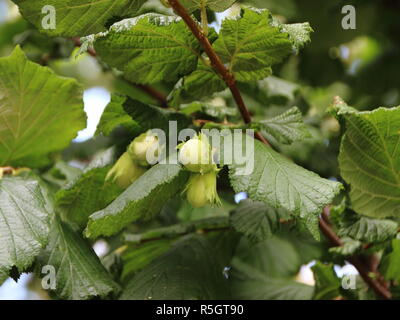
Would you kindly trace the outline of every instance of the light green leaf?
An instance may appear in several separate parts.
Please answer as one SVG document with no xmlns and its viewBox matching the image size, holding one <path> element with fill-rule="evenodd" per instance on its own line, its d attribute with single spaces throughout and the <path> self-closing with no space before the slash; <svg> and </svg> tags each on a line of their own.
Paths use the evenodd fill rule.
<svg viewBox="0 0 400 320">
<path fill-rule="evenodd" d="M 60 77 L 54 74 L 49 68 L 40 66 L 28 60 L 18 45 L 9 57 L 0 58 L 0 165 L 27 166 L 31 167 L 43 164 L 42 157 L 46 157 L 49 153 L 61 150 L 66 147 L 79 131 L 85 127 L 85 115 L 83 110 L 82 89 L 75 80 Z M 30 159 L 36 161 L 31 163 Z"/>
<path fill-rule="evenodd" d="M 188 173 L 184 171 L 180 165 L 166 164 L 158 164 L 150 169 L 136 181 L 108 206 L 104 209 L 96 212 L 89 217 L 89 222 L 85 232 L 86 236 L 92 238 L 96 238 L 101 235 L 106 236 L 110 236 L 121 230 L 129 224 L 140 219 L 149 219 L 159 213 L 164 204 L 183 189 L 188 178 Z"/>
<path fill-rule="evenodd" d="M 249 199 L 245 200 L 241 201 L 238 207 L 232 211 L 231 220 L 232 226 L 239 232 L 244 234 L 253 242 L 263 241 L 273 235 L 280 227 L 280 219 L 287 218 L 291 215 L 283 209 L 275 209 L 262 202 L 253 201 Z"/>
<path fill-rule="evenodd" d="M 158 14 L 150 13 L 131 19 L 127 19 L 113 25 L 108 32 L 99 34 L 95 36 L 94 46 L 100 57 L 111 66 L 123 71 L 126 78 L 136 83 L 145 84 L 149 84 L 159 82 L 163 80 L 171 81 L 175 81 L 181 77 L 190 73 L 196 69 L 197 63 L 200 53 L 200 44 L 185 25 L 185 24 L 180 18 Z"/>
<path fill-rule="evenodd" d="M 131 16 L 136 13 L 146 0 L 70 0 L 66 1 L 52 0 L 12 0 L 18 6 L 23 17 L 33 24 L 42 32 L 52 36 L 60 36 L 67 37 L 82 36 L 104 31 L 107 24 L 114 18 L 126 16 Z M 55 15 L 55 24 L 54 28 L 45 28 L 42 22 L 45 22 L 45 26 L 48 24 L 51 11 L 48 9 L 43 12 L 41 10 L 48 8 L 45 6 L 53 6 Z"/>
<path fill-rule="evenodd" d="M 233 5 L 237 0 L 180 0 L 181 3 L 186 9 L 190 13 L 205 6 L 211 10 L 218 12 L 220 12 L 224 11 Z"/>
<path fill-rule="evenodd" d="M 302 114 L 297 107 L 293 107 L 284 113 L 276 117 L 258 122 L 260 126 L 267 138 L 271 137 L 281 143 L 286 144 L 290 144 L 294 142 L 303 140 L 311 137 L 311 135 L 303 121 Z"/>
<path fill-rule="evenodd" d="M 315 265 L 311 268 L 314 274 L 315 282 L 314 300 L 331 300 L 336 298 L 340 296 L 341 281 L 337 276 L 335 272 L 332 264 L 327 264 L 327 265 L 317 261 Z"/>
<path fill-rule="evenodd" d="M 339 233 L 340 236 L 347 236 L 360 241 L 367 243 L 371 243 L 382 242 L 387 240 L 395 236 L 398 229 L 398 225 L 395 221 L 387 220 L 373 219 L 365 217 L 361 217 L 360 219 L 355 222 L 340 228 Z"/>
<path fill-rule="evenodd" d="M 347 237 L 342 237 L 343 245 L 341 246 L 333 247 L 329 249 L 329 252 L 338 254 L 344 256 L 349 256 L 353 255 L 361 248 L 362 244 L 360 241 Z"/>
<path fill-rule="evenodd" d="M 293 45 L 293 47 L 297 50 L 303 47 L 309 42 L 311 41 L 310 35 L 313 30 L 308 22 L 304 23 L 286 24 L 284 24 L 280 25 L 282 32 L 288 33 L 289 37 L 292 41 Z"/>
<path fill-rule="evenodd" d="M 246 82 L 263 79 L 272 73 L 271 66 L 282 61 L 287 56 L 292 52 L 292 43 L 287 33 L 281 32 L 279 28 L 271 25 L 271 17 L 269 11 L 265 10 L 258 10 L 244 9 L 241 17 L 237 18 L 228 18 L 223 21 L 219 37 L 212 46 L 225 64 L 229 64 L 229 69 L 236 77 L 238 81 Z"/>
<path fill-rule="evenodd" d="M 110 135 L 113 131 L 115 129 L 119 127 L 123 127 L 127 129 L 131 133 L 136 133 L 140 128 L 139 124 L 130 117 L 124 110 L 123 105 L 126 101 L 126 97 L 114 94 L 111 98 L 110 102 L 105 109 L 102 115 L 96 131 L 96 135 L 102 134 L 106 136 Z"/>
<path fill-rule="evenodd" d="M 357 213 L 376 218 L 395 217 L 400 215 L 400 107 L 388 109 L 380 108 L 373 111 L 357 112 L 345 105 L 339 105 L 337 108 L 339 116 L 344 118 L 346 126 L 346 131 L 343 137 L 340 150 L 339 160 L 341 175 L 350 186 L 350 195 L 352 207 Z"/>
<path fill-rule="evenodd" d="M 248 164 L 254 161 L 254 169 L 252 173 L 248 175 L 243 175 L 243 165 L 236 164 L 230 165 L 230 179 L 235 192 L 247 192 L 252 200 L 265 202 L 275 208 L 283 208 L 303 220 L 315 237 L 319 237 L 318 228 L 318 217 L 324 207 L 332 202 L 334 198 L 339 192 L 341 188 L 341 183 L 323 179 L 316 174 L 301 167 L 295 164 L 291 161 L 258 141 L 246 136 L 246 144 L 254 144 L 254 159 L 247 159 L 244 164 Z"/>
<path fill-rule="evenodd" d="M 223 270 L 224 266 L 218 257 L 218 251 L 212 243 L 203 236 L 199 235 L 189 235 L 176 242 L 172 248 L 161 256 L 157 258 L 134 276 L 128 284 L 120 299 L 125 300 L 162 300 L 166 299 L 179 300 L 190 300 L 197 299 L 202 300 L 225 299 L 229 298 L 228 282 L 223 276 Z"/>
<path fill-rule="evenodd" d="M 392 241 L 392 250 L 389 254 L 384 257 L 382 262 L 383 276 L 388 280 L 393 280 L 400 281 L 400 239 L 395 239 L 393 240 Z"/>
<path fill-rule="evenodd" d="M 111 293 L 119 290 L 119 286 L 111 280 L 110 276 L 102 265 L 92 248 L 76 233 L 66 224 L 57 217 L 54 217 L 52 225 L 49 244 L 42 252 L 38 258 L 37 272 L 41 275 L 42 267 L 50 265 L 54 267 L 56 271 L 56 286 L 55 293 L 60 299 L 82 300 L 97 297 L 105 297 Z"/>
<path fill-rule="evenodd" d="M 51 218 L 53 214 L 53 207 L 48 197 L 47 191 L 43 188 L 38 180 L 31 177 L 5 177 L 0 180 L 0 284 L 7 278 L 10 270 L 15 267 L 21 272 L 30 267 L 36 257 L 40 252 L 43 247 L 47 245 Z"/>
<path fill-rule="evenodd" d="M 226 89 L 226 85 L 224 81 L 218 76 L 212 68 L 204 65 L 203 63 L 199 62 L 197 69 L 189 75 L 185 77 L 178 83 L 176 87 L 171 93 L 169 97 L 169 101 L 170 105 L 174 106 L 178 106 L 184 103 L 188 103 L 194 100 L 199 100 L 205 97 L 211 96 L 213 93 L 221 91 Z"/>
</svg>

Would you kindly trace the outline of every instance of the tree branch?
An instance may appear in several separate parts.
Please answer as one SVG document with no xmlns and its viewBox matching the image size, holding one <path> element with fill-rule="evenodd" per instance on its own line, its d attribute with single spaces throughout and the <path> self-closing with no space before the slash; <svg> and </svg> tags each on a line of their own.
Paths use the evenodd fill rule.
<svg viewBox="0 0 400 320">
<path fill-rule="evenodd" d="M 213 48 L 207 37 L 200 28 L 196 21 L 188 13 L 178 0 L 167 0 L 176 13 L 181 17 L 193 34 L 199 41 L 210 60 L 212 66 L 222 78 L 229 88 L 241 114 L 243 120 L 247 125 L 252 121 L 250 113 L 245 104 L 237 85 L 235 77 L 232 73 L 222 62 L 220 58 Z M 349 262 L 353 264 L 364 280 L 374 291 L 379 297 L 386 299 L 390 299 L 392 296 L 386 286 L 382 285 L 382 282 L 370 277 L 371 272 L 364 262 L 357 256 L 349 258 Z M 342 240 L 338 237 L 328 223 L 328 216 L 329 208 L 325 208 L 319 222 L 320 228 L 324 235 L 331 241 L 334 246 L 342 246 L 343 244 Z M 257 138 L 267 145 L 270 145 L 268 141 L 257 131 Z M 376 271 L 375 273 L 379 279 L 384 279 Z"/>
<path fill-rule="evenodd" d="M 391 299 L 392 295 L 383 279 L 382 275 L 376 270 L 371 270 L 368 263 L 367 263 L 359 256 L 353 256 L 347 259 L 357 270 L 363 279 L 376 294 L 380 297 L 384 299 Z M 343 246 L 343 242 L 336 234 L 331 227 L 329 223 L 329 208 L 325 208 L 323 213 L 319 221 L 320 228 L 322 232 L 325 236 L 331 243 L 335 247 L 339 246 Z M 375 277 L 373 279 L 369 274 L 374 273 Z"/>
<path fill-rule="evenodd" d="M 158 101 L 159 105 L 164 108 L 168 108 L 168 103 L 167 98 L 165 95 L 154 88 L 150 86 L 141 84 L 137 84 L 132 82 L 128 82 L 132 85 L 138 89 L 142 90 L 144 92 L 157 101 Z M 70 39 L 74 42 L 75 46 L 80 47 L 82 44 L 80 38 L 76 37 Z M 97 58 L 97 54 L 95 50 L 91 48 L 88 48 L 87 53 L 92 56 L 92 57 Z"/>
<path fill-rule="evenodd" d="M 196 38 L 197 38 L 210 60 L 212 66 L 221 77 L 229 88 L 237 105 L 243 120 L 247 124 L 251 123 L 251 116 L 245 104 L 237 85 L 235 77 L 229 69 L 225 67 L 220 58 L 212 47 L 210 41 L 200 28 L 196 21 L 192 19 L 192 18 L 187 11 L 178 0 L 168 0 L 170 5 L 183 20 Z M 268 141 L 257 131 L 256 137 L 265 144 L 270 145 Z"/>
</svg>

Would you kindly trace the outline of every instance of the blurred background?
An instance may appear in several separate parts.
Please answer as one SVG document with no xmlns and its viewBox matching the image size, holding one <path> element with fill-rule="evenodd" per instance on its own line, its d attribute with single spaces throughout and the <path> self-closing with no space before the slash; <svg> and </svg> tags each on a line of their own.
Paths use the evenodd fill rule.
<svg viewBox="0 0 400 320">
<path fill-rule="evenodd" d="M 292 56 L 274 69 L 274 75 L 283 80 L 286 87 L 268 88 L 271 92 L 267 110 L 263 111 L 267 116 L 273 114 L 275 105 L 298 105 L 306 116 L 306 121 L 311 125 L 317 123 L 320 130 L 316 131 L 313 140 L 286 148 L 283 152 L 290 156 L 298 163 L 328 178 L 337 176 L 336 156 L 339 143 L 339 126 L 333 118 L 325 114 L 334 96 L 339 95 L 351 105 L 360 110 L 373 109 L 380 106 L 396 106 L 400 104 L 400 0 L 368 0 L 352 1 L 330 0 L 250 0 L 241 2 L 261 8 L 268 8 L 278 20 L 289 23 L 309 21 L 314 30 L 311 43 L 301 50 L 300 54 Z M 114 143 L 113 138 L 93 137 L 98 122 L 105 107 L 110 100 L 110 92 L 124 93 L 146 102 L 155 102 L 143 92 L 127 85 L 115 76 L 89 54 L 77 55 L 78 50 L 71 39 L 50 39 L 38 33 L 31 25 L 21 18 L 15 5 L 9 0 L 0 0 L 0 57 L 9 55 L 16 44 L 20 44 L 29 58 L 42 65 L 47 65 L 60 75 L 78 79 L 84 87 L 84 102 L 88 120 L 87 128 L 80 132 L 72 144 L 63 154 L 64 160 L 78 167 L 83 167 L 95 150 L 103 148 Z M 11 278 L 0 287 L 0 299 L 44 299 L 48 296 L 39 290 L 37 281 L 33 281 L 30 274 L 23 274 L 17 283 Z M 344 16 L 341 12 L 343 5 L 352 4 L 356 9 L 356 30 L 343 30 L 341 22 Z M 211 25 L 218 29 L 223 18 L 236 13 L 239 8 L 235 6 L 226 12 L 210 17 Z M 310 268 L 312 262 L 301 269 L 298 280 L 313 285 L 313 277 Z M 141 12 L 151 9 L 168 13 L 167 9 L 160 6 L 158 0 L 149 0 Z M 335 268 L 339 276 L 357 273 L 351 265 Z M 172 88 L 170 84 L 159 84 L 156 88 L 167 95 Z M 101 256 L 107 250 L 101 242 L 95 244 L 95 251 Z M 261 102 L 246 96 L 246 102 L 255 109 Z"/>
</svg>

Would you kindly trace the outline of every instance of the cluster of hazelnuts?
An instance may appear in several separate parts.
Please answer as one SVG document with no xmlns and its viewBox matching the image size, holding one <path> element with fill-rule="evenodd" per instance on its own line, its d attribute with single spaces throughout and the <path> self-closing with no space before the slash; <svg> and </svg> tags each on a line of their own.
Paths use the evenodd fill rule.
<svg viewBox="0 0 400 320">
<path fill-rule="evenodd" d="M 213 159 L 213 151 L 206 135 L 200 134 L 185 142 L 178 146 L 179 151 L 178 160 L 191 174 L 185 189 L 187 200 L 195 208 L 202 207 L 208 204 L 215 205 L 220 205 L 220 200 L 217 193 L 217 175 L 219 170 Z M 159 142 L 157 137 L 150 130 L 134 139 L 129 146 L 127 150 L 118 160 L 111 170 L 107 174 L 106 180 L 111 180 L 118 184 L 121 188 L 127 188 L 147 171 L 151 165 L 148 160 L 148 155 L 151 154 L 157 156 L 159 148 Z"/>
</svg>

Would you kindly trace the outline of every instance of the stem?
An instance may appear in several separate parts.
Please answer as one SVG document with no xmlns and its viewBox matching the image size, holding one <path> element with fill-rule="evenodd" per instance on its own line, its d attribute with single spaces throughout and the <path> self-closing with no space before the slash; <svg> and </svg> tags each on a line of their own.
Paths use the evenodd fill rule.
<svg viewBox="0 0 400 320">
<path fill-rule="evenodd" d="M 242 118 L 246 125 L 251 123 L 251 116 L 246 106 L 239 90 L 234 76 L 229 69 L 225 67 L 217 53 L 213 49 L 211 44 L 208 39 L 201 30 L 197 24 L 178 0 L 167 0 L 176 13 L 181 17 L 193 34 L 199 41 L 210 60 L 213 68 L 222 78 L 229 88 L 238 107 L 242 117 Z M 391 299 L 392 295 L 386 286 L 382 285 L 382 281 L 378 281 L 369 276 L 370 272 L 369 268 L 365 264 L 359 257 L 355 256 L 348 259 L 356 268 L 364 280 L 374 291 L 379 297 L 386 299 Z M 328 223 L 328 216 L 329 208 L 327 207 L 321 217 L 319 222 L 321 230 L 328 239 L 336 246 L 342 246 L 343 244 L 342 240 L 338 237 Z M 269 142 L 258 132 L 256 134 L 257 139 L 270 146 Z M 378 278 L 383 279 L 379 274 Z"/>
<path fill-rule="evenodd" d="M 229 69 L 225 67 L 220 58 L 214 50 L 208 38 L 204 34 L 196 22 L 192 18 L 178 0 L 168 0 L 170 5 L 183 20 L 196 38 L 197 38 L 211 62 L 211 64 L 214 69 L 221 77 L 229 88 L 237 105 L 243 120 L 247 124 L 251 123 L 251 116 L 246 106 L 239 90 L 234 76 Z M 270 145 L 268 141 L 258 132 L 257 132 L 255 137 L 267 145 Z"/>
<path fill-rule="evenodd" d="M 384 299 L 391 299 L 392 295 L 387 286 L 383 281 L 383 277 L 375 270 L 371 270 L 363 260 L 358 256 L 353 256 L 347 259 L 358 271 L 360 275 L 363 279 L 376 294 L 380 297 Z M 325 236 L 331 243 L 335 247 L 339 246 L 343 246 L 343 241 L 338 237 L 329 224 L 328 215 L 329 209 L 325 208 L 323 213 L 319 221 L 320 228 L 322 232 Z M 375 273 L 377 279 L 369 277 L 371 272 Z"/>
<path fill-rule="evenodd" d="M 157 101 L 162 108 L 168 108 L 168 104 L 167 97 L 162 93 L 150 86 L 146 85 L 129 82 L 130 84 L 146 93 L 151 97 Z M 80 47 L 82 44 L 80 38 L 76 37 L 70 39 L 74 42 L 75 46 Z M 95 50 L 92 48 L 88 48 L 87 53 L 92 56 L 92 57 L 97 58 L 97 54 Z"/>
<path fill-rule="evenodd" d="M 203 34 L 207 37 L 209 32 L 208 27 L 208 23 L 207 10 L 206 5 L 204 0 L 203 0 L 201 4 L 201 18 L 202 28 Z"/>
</svg>

